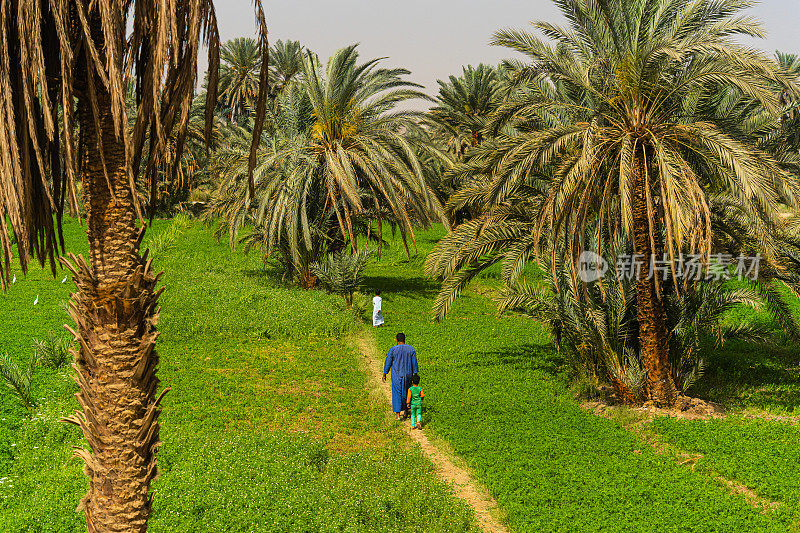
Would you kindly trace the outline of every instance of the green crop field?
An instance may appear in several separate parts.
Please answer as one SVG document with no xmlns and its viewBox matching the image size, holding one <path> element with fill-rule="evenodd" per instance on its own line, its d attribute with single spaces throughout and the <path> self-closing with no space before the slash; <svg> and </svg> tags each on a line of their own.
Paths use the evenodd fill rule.
<svg viewBox="0 0 800 533">
<path fill-rule="evenodd" d="M 487 293 L 497 284 L 493 270 L 481 277 L 442 324 L 431 321 L 431 304 L 439 286 L 422 273 L 425 255 L 444 231 L 439 228 L 417 234 L 418 253 L 407 259 L 398 241 L 368 266 L 365 292 L 382 288 L 387 327 L 372 331 L 334 295 L 289 287 L 255 255 L 247 256 L 214 239 L 209 228 L 193 222 L 158 221 L 147 240 L 157 245 L 156 263 L 166 271 L 160 323 L 160 380 L 172 389 L 164 401 L 159 459 L 161 476 L 156 482 L 151 531 L 477 531 L 472 514 L 435 475 L 432 465 L 390 419 L 386 402 L 370 388 L 351 336 L 375 334 L 382 354 L 392 345 L 395 332 L 404 331 L 418 352 L 425 397 L 425 431 L 470 466 L 498 501 L 513 531 L 784 531 L 798 518 L 797 426 L 734 416 L 714 423 L 656 419 L 649 428 L 672 449 L 703 455 L 692 469 L 644 443 L 618 421 L 599 417 L 581 408 L 569 386 L 561 358 L 541 323 L 519 316 L 498 317 Z M 72 447 L 83 443 L 78 429 L 58 421 L 77 407 L 70 370 L 38 368 L 33 382 L 39 408 L 30 418 L 10 393 L 0 395 L 0 532 L 63 532 L 84 530 L 82 515 L 74 510 L 87 486 L 79 460 L 71 458 Z M 789 349 L 754 353 L 734 344 L 711 360 L 707 371 L 737 410 L 749 412 L 766 407 L 783 414 L 792 410 L 799 389 L 791 376 L 777 370 L 794 353 Z M 68 319 L 63 307 L 72 283 L 35 267 L 0 298 L 5 316 L 0 328 L 0 347 L 22 363 L 31 355 L 33 340 L 59 333 Z M 780 503 L 774 511 L 761 512 L 715 478 L 720 475 L 746 485 L 760 497 Z M 66 229 L 69 249 L 84 253 L 83 229 L 72 222 Z M 727 369 L 743 376 L 750 367 L 751 377 L 725 389 Z"/>
<path fill-rule="evenodd" d="M 716 448 L 735 454 L 735 459 L 721 455 L 719 461 L 758 461 L 762 466 L 744 471 L 720 467 L 720 474 L 732 474 L 766 497 L 776 497 L 785 504 L 773 513 L 762 514 L 706 472 L 679 465 L 672 457 L 657 453 L 614 421 L 598 417 L 578 406 L 563 374 L 560 359 L 542 324 L 522 317 L 506 316 L 498 320 L 493 303 L 480 294 L 495 283 L 492 274 L 477 282 L 477 289 L 457 301 L 451 315 L 440 324 L 432 322 L 430 310 L 438 285 L 423 278 L 422 257 L 444 233 L 437 231 L 419 237 L 420 256 L 407 261 L 399 246 L 370 269 L 369 285 L 382 289 L 387 327 L 378 331 L 379 347 L 388 351 L 395 332 L 402 329 L 419 353 L 422 383 L 427 395 L 425 419 L 430 430 L 445 440 L 472 466 L 506 511 L 515 531 L 782 531 L 795 519 L 797 490 L 796 453 L 783 453 L 797 442 L 795 428 L 784 428 L 773 423 L 751 422 L 760 432 L 737 431 L 705 433 Z M 755 456 L 750 455 L 766 434 L 772 434 L 772 444 Z M 779 474 L 785 475 L 778 488 L 761 492 L 764 485 L 776 481 Z M 739 391 L 741 401 L 752 391 L 743 385 Z M 763 353 L 759 356 L 774 367 L 779 364 Z M 714 373 L 722 372 L 712 364 L 707 371 Z M 732 448 L 744 438 L 748 444 Z M 799 391 L 796 381 L 790 388 Z"/>
<path fill-rule="evenodd" d="M 167 288 L 161 300 L 160 380 L 172 389 L 164 401 L 159 459 L 161 475 L 154 485 L 155 499 L 150 531 L 417 531 L 420 523 L 428 531 L 475 531 L 471 512 L 434 476 L 431 465 L 386 416 L 384 405 L 371 393 L 347 335 L 360 324 L 335 296 L 286 287 L 261 268 L 259 255 L 245 256 L 216 241 L 207 227 L 193 224 L 178 233 L 155 260 L 167 273 L 164 278 Z M 58 421 L 77 407 L 69 370 L 37 369 L 34 386 L 41 408 L 29 419 L 11 394 L 0 395 L 0 532 L 85 532 L 83 515 L 75 510 L 87 485 L 80 460 L 71 458 L 72 447 L 83 443 L 78 429 Z M 36 268 L 0 297 L 5 316 L 0 326 L 0 348 L 21 361 L 30 356 L 32 340 L 60 330 L 68 318 L 61 305 L 67 298 L 71 284 Z M 71 250 L 85 251 L 83 229 L 70 223 L 66 239 Z M 157 222 L 150 239 L 169 228 L 168 222 Z"/>
</svg>

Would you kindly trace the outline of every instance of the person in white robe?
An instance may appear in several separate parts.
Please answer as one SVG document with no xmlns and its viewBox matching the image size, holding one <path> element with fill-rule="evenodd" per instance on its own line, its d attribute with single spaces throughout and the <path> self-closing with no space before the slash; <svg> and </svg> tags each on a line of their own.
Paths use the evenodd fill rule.
<svg viewBox="0 0 800 533">
<path fill-rule="evenodd" d="M 380 327 L 384 325 L 384 320 L 382 312 L 382 301 L 381 292 L 378 288 L 375 292 L 375 295 L 372 301 L 373 303 L 373 327 Z"/>
</svg>

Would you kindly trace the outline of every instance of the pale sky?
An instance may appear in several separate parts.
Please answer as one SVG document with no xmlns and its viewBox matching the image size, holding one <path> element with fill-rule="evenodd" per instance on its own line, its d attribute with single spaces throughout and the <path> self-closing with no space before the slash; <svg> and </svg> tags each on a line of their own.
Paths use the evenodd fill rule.
<svg viewBox="0 0 800 533">
<path fill-rule="evenodd" d="M 494 31 L 503 28 L 533 29 L 528 25 L 531 20 L 564 22 L 551 0 L 311 0 L 262 0 L 267 18 L 270 42 L 280 39 L 292 39 L 317 52 L 324 61 L 337 49 L 355 42 L 360 43 L 359 50 L 362 58 L 388 57 L 384 64 L 388 66 L 401 66 L 413 71 L 409 79 L 426 86 L 426 92 L 434 96 L 438 91 L 437 79 L 445 79 L 451 74 L 460 73 L 462 64 L 495 63 L 512 54 L 507 49 L 490 46 L 489 41 Z M 771 54 L 775 50 L 800 53 L 800 40 L 796 37 L 800 26 L 800 0 L 765 0 L 750 10 L 750 14 L 760 20 L 768 33 L 768 38 L 752 43 Z M 241 36 L 254 36 L 255 30 L 252 0 L 217 0 L 215 4 L 222 41 Z M 204 70 L 206 63 L 204 59 L 200 66 Z"/>
</svg>

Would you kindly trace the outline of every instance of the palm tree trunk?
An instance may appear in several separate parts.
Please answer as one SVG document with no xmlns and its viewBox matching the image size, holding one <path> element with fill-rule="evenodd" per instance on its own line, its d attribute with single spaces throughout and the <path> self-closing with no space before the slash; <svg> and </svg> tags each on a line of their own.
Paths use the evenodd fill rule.
<svg viewBox="0 0 800 533">
<path fill-rule="evenodd" d="M 90 479 L 89 490 L 81 502 L 89 532 L 145 532 L 151 508 L 150 482 L 157 476 L 155 451 L 159 444 L 159 398 L 155 396 L 158 380 L 155 375 L 158 358 L 154 348 L 157 336 L 157 301 L 161 291 L 156 289 L 158 278 L 139 254 L 139 247 L 145 231 L 136 227 L 134 205 L 126 167 L 124 142 L 115 136 L 110 97 L 98 78 L 94 79 L 100 132 L 96 128 L 90 102 L 89 81 L 85 73 L 78 81 L 78 114 L 85 143 L 83 187 L 87 216 L 90 263 L 73 255 L 64 264 L 71 270 L 78 290 L 71 297 L 69 312 L 77 326 L 73 334 L 80 345 L 75 357 L 79 392 L 77 396 L 82 410 L 66 420 L 80 426 L 93 452 L 79 450 L 75 453 L 85 461 L 85 472 Z M 96 13 L 93 30 L 96 41 L 102 34 Z M 85 61 L 79 61 L 77 72 L 87 73 Z M 102 136 L 103 160 L 97 147 L 98 136 Z"/>
<path fill-rule="evenodd" d="M 378 215 L 376 228 L 377 228 L 378 245 L 377 250 L 377 260 L 380 261 L 381 260 L 383 245 L 383 223 L 382 218 Z M 375 203 L 376 212 L 380 213 L 380 205 L 377 198 L 373 194 L 374 205 Z"/>
<path fill-rule="evenodd" d="M 623 404 L 629 406 L 634 406 L 638 404 L 639 400 L 624 383 L 617 379 L 612 377 L 611 382 L 612 389 L 616 398 Z"/>
<path fill-rule="evenodd" d="M 641 270 L 636 282 L 637 307 L 641 358 L 648 375 L 648 397 L 656 404 L 662 406 L 672 406 L 676 400 L 677 392 L 670 371 L 669 354 L 668 350 L 667 317 L 656 289 L 656 274 L 651 275 L 651 258 L 656 256 L 660 250 L 655 250 L 651 241 L 651 233 L 657 233 L 660 229 L 651 227 L 648 216 L 646 182 L 646 171 L 644 159 L 637 154 L 634 162 L 633 221 L 634 252 L 641 260 Z M 660 236 L 656 235 L 653 241 L 660 243 Z"/>
<path fill-rule="evenodd" d="M 378 218 L 377 223 L 377 233 L 378 239 L 377 256 L 377 260 L 380 261 L 381 259 L 383 247 L 383 223 L 381 218 Z"/>
</svg>

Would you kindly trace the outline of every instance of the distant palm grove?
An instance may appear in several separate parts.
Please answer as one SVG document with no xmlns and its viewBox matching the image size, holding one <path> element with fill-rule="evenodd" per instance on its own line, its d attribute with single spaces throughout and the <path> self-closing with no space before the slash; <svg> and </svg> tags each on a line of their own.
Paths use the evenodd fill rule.
<svg viewBox="0 0 800 533">
<path fill-rule="evenodd" d="M 490 40 L 514 57 L 495 65 L 468 65 L 439 82 L 437 93 L 414 82 L 412 71 L 361 54 L 357 44 L 347 44 L 326 58 L 295 40 L 267 42 L 265 13 L 255 2 L 259 35 L 220 42 L 212 2 L 177 3 L 68 0 L 61 2 L 14 0 L 0 11 L 0 124 L 0 282 L 9 295 L 33 257 L 54 273 L 63 266 L 77 286 L 65 307 L 72 321 L 61 358 L 72 348 L 79 391 L 75 415 L 60 414 L 84 435 L 77 452 L 90 482 L 80 506 L 89 532 L 145 531 L 154 506 L 150 484 L 156 479 L 162 392 L 157 375 L 160 277 L 151 263 L 197 220 L 234 251 L 257 255 L 263 270 L 278 276 L 274 286 L 291 287 L 304 298 L 343 296 L 342 308 L 318 319 L 361 314 L 374 288 L 390 287 L 380 268 L 421 269 L 394 288 L 399 299 L 435 284 L 424 309 L 405 303 L 423 327 L 439 328 L 476 286 L 492 299 L 492 312 L 541 327 L 567 387 L 580 400 L 633 409 L 681 413 L 718 385 L 705 374 L 711 360 L 733 341 L 758 354 L 796 346 L 800 335 L 800 57 L 787 51 L 769 54 L 742 44 L 742 37 L 764 37 L 764 29 L 747 14 L 748 0 L 554 0 L 567 24 L 538 21 L 528 28 L 499 29 Z M 36 410 L 33 357 L 27 370 L 7 355 L 0 359 L 0 373 L 29 416 Z M 492 491 L 521 532 L 538 524 L 518 497 L 503 496 L 504 479 L 478 456 L 469 462 L 491 481 Z M 88 258 L 67 254 L 61 221 L 68 216 L 87 224 Z M 329 452 L 300 446 L 308 479 L 323 479 Z M 456 453 L 474 453 L 455 425 L 440 433 L 457 444 Z M 208 47 L 210 68 L 200 80 L 194 75 L 201 45 Z M 172 217 L 172 229 L 147 242 L 144 232 Z M 63 366 L 43 342 L 37 365 Z M 224 268 L 211 266 L 190 278 L 200 286 Z M 453 363 L 460 362 L 459 337 L 441 340 L 436 349 L 452 345 Z M 273 338 L 268 325 L 256 324 L 240 334 Z M 298 334 L 322 355 L 332 349 L 313 335 Z M 393 325 L 391 291 L 385 291 L 387 324 Z M 696 452 L 702 458 L 703 444 L 683 435 Z M 254 364 L 246 372 L 274 373 Z M 316 530 L 298 519 L 295 530 Z M 178 296 L 203 301 L 204 292 Z M 314 486 L 322 502 L 327 485 Z M 187 327 L 207 320 L 193 315 Z M 259 304 L 242 297 L 241 308 Z"/>
<path fill-rule="evenodd" d="M 386 69 L 379 61 L 360 58 L 356 46 L 343 48 L 325 61 L 295 41 L 275 43 L 270 52 L 270 100 L 256 164 L 252 198 L 246 185 L 259 66 L 256 42 L 242 37 L 223 45 L 216 129 L 221 139 L 183 194 L 208 200 L 205 216 L 236 245 L 261 248 L 265 260 L 279 260 L 287 277 L 307 289 L 318 284 L 313 267 L 327 254 L 373 246 L 380 252 L 386 222 L 413 243 L 414 229 L 439 221 L 451 230 L 428 258 L 427 273 L 443 281 L 432 313 L 442 320 L 455 299 L 476 275 L 501 262 L 503 290 L 496 298 L 501 311 L 521 311 L 549 323 L 555 341 L 567 351 L 576 377 L 611 387 L 620 402 L 670 406 L 702 375 L 704 339 L 713 338 L 718 346 L 728 337 L 757 339 L 766 336 L 756 325 L 724 324 L 723 313 L 739 304 L 768 309 L 789 337 L 797 340 L 800 330 L 785 298 L 798 288 L 800 241 L 797 235 L 800 59 L 791 54 L 766 55 L 736 43 L 736 35 L 761 36 L 758 24 L 740 16 L 740 2 L 682 4 L 668 1 L 618 3 L 609 15 L 604 2 L 558 2 L 570 24 L 562 28 L 543 21 L 533 25 L 545 38 L 520 30 L 499 30 L 491 42 L 524 55 L 528 60 L 507 60 L 496 66 L 472 65 L 440 82 L 436 97 L 424 95 L 403 69 Z M 622 258 L 641 257 L 637 276 L 612 275 L 589 285 L 578 279 L 579 257 L 590 250 L 615 267 Z M 719 261 L 742 262 L 759 256 L 758 276 L 741 276 L 741 284 L 726 283 L 733 271 Z M 411 112 L 396 106 L 412 98 L 430 101 L 427 113 Z M 681 261 L 690 256 L 705 267 L 694 277 L 683 275 Z M 672 266 L 655 274 L 650 269 L 666 259 Z M 724 276 L 708 275 L 710 264 L 726 271 Z"/>
</svg>

